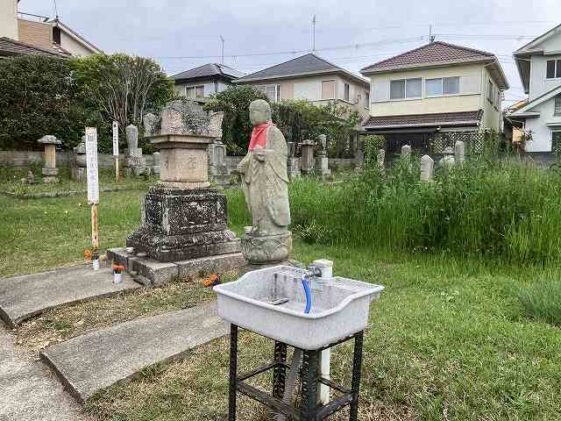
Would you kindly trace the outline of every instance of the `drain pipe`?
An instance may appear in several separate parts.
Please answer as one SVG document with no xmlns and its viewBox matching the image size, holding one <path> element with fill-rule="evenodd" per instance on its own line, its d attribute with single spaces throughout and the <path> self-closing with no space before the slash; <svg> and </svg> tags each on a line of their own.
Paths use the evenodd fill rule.
<svg viewBox="0 0 561 421">
<path fill-rule="evenodd" d="M 314 260 L 312 264 L 321 270 L 321 276 L 319 279 L 320 283 L 332 282 L 333 274 L 333 262 L 325 259 Z M 330 379 L 331 348 L 328 348 L 320 353 L 320 376 L 327 379 Z M 326 385 L 320 383 L 319 390 L 319 400 L 321 404 L 327 404 L 330 400 L 330 388 Z"/>
</svg>

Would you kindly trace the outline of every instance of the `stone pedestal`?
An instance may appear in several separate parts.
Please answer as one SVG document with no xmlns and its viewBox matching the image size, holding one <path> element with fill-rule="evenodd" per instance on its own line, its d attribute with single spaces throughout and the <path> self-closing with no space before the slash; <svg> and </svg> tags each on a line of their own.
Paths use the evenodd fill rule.
<svg viewBox="0 0 561 421">
<path fill-rule="evenodd" d="M 225 195 L 217 190 L 209 188 L 207 148 L 214 138 L 208 136 L 192 135 L 166 134 L 151 137 L 151 141 L 159 150 L 161 155 L 160 180 L 156 186 L 151 187 L 144 200 L 142 220 L 142 226 L 128 237 L 126 245 L 138 251 L 146 252 L 148 256 L 162 262 L 169 262 L 239 252 L 241 244 L 233 232 L 227 229 L 227 207 Z"/>
<path fill-rule="evenodd" d="M 45 145 L 44 156 L 44 166 L 42 169 L 43 178 L 43 182 L 48 183 L 58 182 L 59 180 L 57 177 L 58 173 L 58 169 L 56 167 L 56 145 L 60 145 L 62 142 L 54 136 L 50 135 L 46 135 L 39 139 L 38 142 Z"/>
<path fill-rule="evenodd" d="M 220 192 L 212 188 L 200 189 L 185 189 L 171 188 L 160 185 L 152 186 L 144 199 L 143 216 L 143 225 L 127 238 L 126 245 L 138 251 L 146 252 L 151 257 L 161 262 L 172 262 L 215 255 L 234 253 L 240 251 L 240 242 L 232 231 L 227 229 L 227 210 L 226 197 Z"/>
<path fill-rule="evenodd" d="M 311 140 L 305 140 L 301 145 L 301 158 L 300 162 L 301 168 L 302 173 L 307 174 L 312 172 L 314 168 L 314 142 Z"/>
<path fill-rule="evenodd" d="M 161 161 L 160 152 L 154 152 L 152 156 L 153 156 L 153 160 L 152 173 L 156 175 L 160 175 L 160 165 Z"/>
<path fill-rule="evenodd" d="M 287 232 L 279 235 L 263 236 L 256 236 L 249 233 L 244 234 L 241 238 L 241 243 L 242 253 L 250 264 L 258 265 L 276 263 L 284 261 L 288 258 L 292 249 L 292 239 L 291 232 Z"/>
</svg>

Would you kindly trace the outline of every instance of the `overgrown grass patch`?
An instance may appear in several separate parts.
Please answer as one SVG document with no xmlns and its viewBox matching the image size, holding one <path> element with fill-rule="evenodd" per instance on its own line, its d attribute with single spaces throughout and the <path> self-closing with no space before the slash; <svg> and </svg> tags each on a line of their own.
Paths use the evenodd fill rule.
<svg viewBox="0 0 561 421">
<path fill-rule="evenodd" d="M 555 280 L 549 280 L 537 282 L 522 290 L 519 295 L 520 300 L 525 310 L 526 314 L 530 317 L 538 319 L 557 326 L 561 326 L 561 280 L 559 278 Z"/>
</svg>

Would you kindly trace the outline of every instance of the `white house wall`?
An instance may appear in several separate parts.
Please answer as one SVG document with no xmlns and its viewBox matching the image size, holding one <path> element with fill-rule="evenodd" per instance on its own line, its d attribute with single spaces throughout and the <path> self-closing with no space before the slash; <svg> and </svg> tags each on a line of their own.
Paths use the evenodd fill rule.
<svg viewBox="0 0 561 421">
<path fill-rule="evenodd" d="M 86 47 L 81 43 L 77 41 L 72 37 L 67 34 L 61 30 L 61 44 L 60 42 L 61 47 L 72 54 L 72 56 L 78 57 L 82 57 L 87 56 L 94 54 L 92 50 Z"/>
<path fill-rule="evenodd" d="M 547 60 L 561 60 L 561 53 L 557 55 L 545 56 L 532 55 L 531 60 L 531 67 L 529 93 L 529 100 L 531 101 L 561 84 L 561 79 L 546 79 Z M 557 51 L 561 51 L 561 45 L 559 47 Z"/>
<path fill-rule="evenodd" d="M 531 111 L 536 111 L 540 113 L 540 117 L 526 119 L 525 131 L 530 131 L 532 136 L 532 140 L 526 143 L 526 152 L 550 152 L 552 149 L 552 127 L 548 126 L 548 124 L 557 124 L 561 125 L 561 116 L 554 116 L 554 98 L 553 98 L 533 108 Z M 557 126 L 557 130 L 561 130 L 561 126 Z"/>
</svg>

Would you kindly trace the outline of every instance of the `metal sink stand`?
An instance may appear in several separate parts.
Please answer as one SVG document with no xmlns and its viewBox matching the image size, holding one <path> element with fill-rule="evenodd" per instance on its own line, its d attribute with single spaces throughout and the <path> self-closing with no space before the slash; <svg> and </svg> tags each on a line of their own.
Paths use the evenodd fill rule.
<svg viewBox="0 0 561 421">
<path fill-rule="evenodd" d="M 276 413 L 285 415 L 288 420 L 299 421 L 319 421 L 349 405 L 350 409 L 349 421 L 358 421 L 358 411 L 363 345 L 363 330 L 342 340 L 316 350 L 303 350 L 302 366 L 300 371 L 301 385 L 301 407 L 297 408 L 283 401 L 286 374 L 290 367 L 286 361 L 288 345 L 279 341 L 275 341 L 273 362 L 245 373 L 238 375 L 237 370 L 238 336 L 238 326 L 231 324 L 230 347 L 229 400 L 229 421 L 236 421 L 236 396 L 238 391 L 270 408 Z M 320 353 L 324 350 L 352 339 L 354 339 L 354 352 L 351 389 L 346 388 L 330 380 L 320 376 Z M 246 383 L 246 380 L 263 373 L 273 369 L 272 395 Z M 322 405 L 318 403 L 318 395 L 320 382 L 341 394 L 326 404 Z"/>
</svg>

